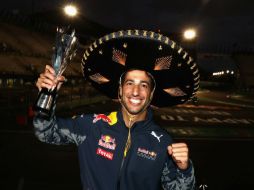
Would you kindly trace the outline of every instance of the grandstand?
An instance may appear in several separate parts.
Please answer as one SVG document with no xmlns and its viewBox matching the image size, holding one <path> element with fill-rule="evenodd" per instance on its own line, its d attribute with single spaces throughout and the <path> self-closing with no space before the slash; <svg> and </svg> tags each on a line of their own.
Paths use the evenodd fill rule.
<svg viewBox="0 0 254 190">
<path fill-rule="evenodd" d="M 38 13 L 31 15 L 26 15 L 15 11 L 7 10 L 0 10 L 0 87 L 5 87 L 6 81 L 10 79 L 23 78 L 29 82 L 34 82 L 34 79 L 38 77 L 38 74 L 42 72 L 46 64 L 51 64 L 51 59 L 53 52 L 53 48 L 55 39 L 55 35 L 57 26 L 65 26 L 70 25 L 63 16 L 61 12 L 55 10 Z M 108 29 L 83 17 L 76 20 L 75 23 L 72 23 L 72 27 L 76 29 L 78 38 L 80 42 L 80 46 L 78 50 L 77 55 L 72 62 L 70 66 L 68 66 L 64 74 L 69 78 L 81 78 L 82 76 L 80 66 L 83 49 L 84 49 L 86 44 L 88 44 L 100 35 L 108 33 L 109 29 Z"/>
<path fill-rule="evenodd" d="M 48 35 L 28 30 L 24 28 L 10 24 L 8 24 L 1 22 L 0 25 L 0 71 L 1 85 L 4 85 L 8 78 L 17 79 L 23 78 L 31 82 L 42 72 L 46 64 L 51 64 L 52 48 L 54 44 L 54 35 Z M 68 77 L 82 77 L 80 66 L 81 57 L 77 57 L 71 65 L 67 67 L 65 74 Z"/>
</svg>

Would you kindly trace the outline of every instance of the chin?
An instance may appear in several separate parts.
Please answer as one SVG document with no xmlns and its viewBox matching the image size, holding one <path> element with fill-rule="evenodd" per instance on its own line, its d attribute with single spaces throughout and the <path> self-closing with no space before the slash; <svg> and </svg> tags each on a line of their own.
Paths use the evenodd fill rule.
<svg viewBox="0 0 254 190">
<path fill-rule="evenodd" d="M 129 113 L 134 115 L 138 114 L 143 110 L 144 106 L 134 109 L 129 108 L 131 107 L 126 107 L 129 109 L 127 109 Z"/>
</svg>

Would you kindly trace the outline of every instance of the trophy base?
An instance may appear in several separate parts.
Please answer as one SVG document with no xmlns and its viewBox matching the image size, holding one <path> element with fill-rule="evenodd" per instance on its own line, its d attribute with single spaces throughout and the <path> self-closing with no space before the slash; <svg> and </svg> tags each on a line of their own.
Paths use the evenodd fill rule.
<svg viewBox="0 0 254 190">
<path fill-rule="evenodd" d="M 50 111 L 43 109 L 36 109 L 38 110 L 34 109 L 35 113 L 35 115 L 39 118 L 49 120 L 50 119 L 52 114 L 51 113 Z"/>
<path fill-rule="evenodd" d="M 41 118 L 49 120 L 52 115 L 53 109 L 53 107 L 55 102 L 56 94 L 56 90 L 50 91 L 52 90 L 45 89 L 43 88 L 40 92 L 38 96 L 37 100 L 34 106 L 34 109 L 36 116 Z"/>
</svg>

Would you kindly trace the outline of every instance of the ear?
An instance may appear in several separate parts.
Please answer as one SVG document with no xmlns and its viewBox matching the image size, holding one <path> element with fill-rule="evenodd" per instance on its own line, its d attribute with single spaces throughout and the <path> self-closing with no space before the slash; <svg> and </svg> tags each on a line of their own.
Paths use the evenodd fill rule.
<svg viewBox="0 0 254 190">
<path fill-rule="evenodd" d="M 150 97 L 150 101 L 152 101 L 153 97 L 154 91 L 152 91 Z"/>
<path fill-rule="evenodd" d="M 153 89 L 150 95 L 150 100 L 149 98 L 150 102 L 152 101 L 155 89 Z"/>
<path fill-rule="evenodd" d="M 122 89 L 121 85 L 119 85 L 118 94 L 119 98 L 123 97 L 122 96 Z"/>
</svg>

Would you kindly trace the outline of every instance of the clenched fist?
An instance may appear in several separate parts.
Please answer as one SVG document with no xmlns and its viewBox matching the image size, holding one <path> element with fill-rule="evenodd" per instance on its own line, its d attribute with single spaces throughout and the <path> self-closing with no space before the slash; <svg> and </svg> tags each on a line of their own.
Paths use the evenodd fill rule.
<svg viewBox="0 0 254 190">
<path fill-rule="evenodd" d="M 175 163 L 177 164 L 178 168 L 184 170 L 188 168 L 189 159 L 189 155 L 188 153 L 189 151 L 187 145 L 184 143 L 174 143 L 168 146 L 168 151 L 169 155 L 171 155 Z"/>
</svg>

